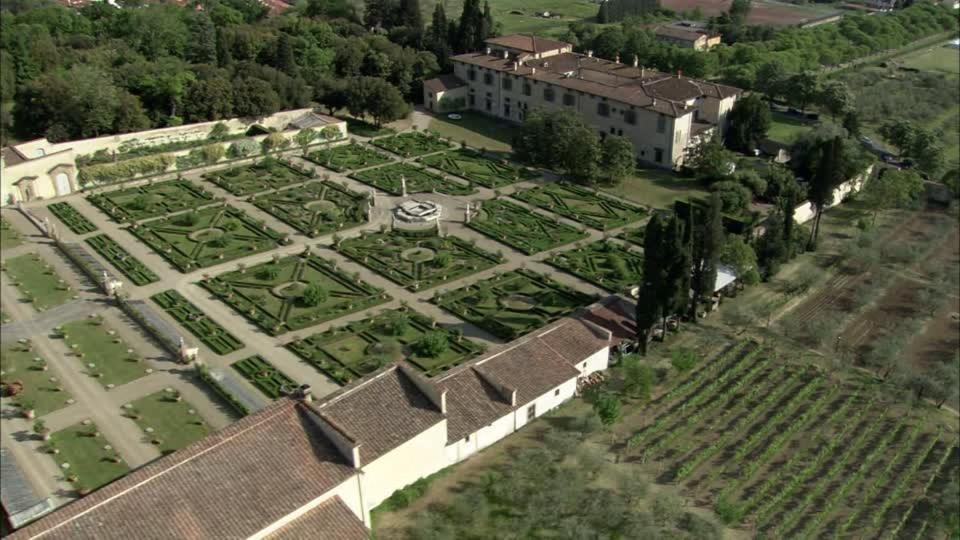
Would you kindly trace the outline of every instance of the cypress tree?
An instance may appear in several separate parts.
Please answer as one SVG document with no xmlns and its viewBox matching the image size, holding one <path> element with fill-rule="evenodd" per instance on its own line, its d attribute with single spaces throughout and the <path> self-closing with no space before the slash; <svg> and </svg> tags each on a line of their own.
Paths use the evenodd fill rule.
<svg viewBox="0 0 960 540">
<path fill-rule="evenodd" d="M 399 15 L 400 24 L 406 27 L 415 38 L 415 43 L 422 43 L 423 39 L 423 27 L 424 25 L 419 0 L 400 0 Z"/>
<path fill-rule="evenodd" d="M 217 61 L 217 37 L 216 28 L 209 16 L 204 10 L 195 14 L 192 22 L 191 31 L 191 39 L 188 52 L 188 58 L 191 63 L 216 65 Z"/>
<path fill-rule="evenodd" d="M 833 191 L 842 181 L 842 175 L 841 164 L 843 159 L 842 152 L 842 138 L 838 136 L 821 144 L 820 157 L 817 167 L 809 186 L 809 199 L 816 209 L 816 214 L 814 223 L 811 229 L 811 234 L 808 244 L 808 250 L 814 250 L 817 242 L 822 214 L 826 206 L 833 202 Z"/>
<path fill-rule="evenodd" d="M 480 33 L 482 37 L 481 43 L 478 44 L 478 49 L 484 46 L 483 41 L 495 35 L 495 22 L 492 13 L 491 7 L 488 0 L 485 0 L 484 5 L 483 14 L 480 28 L 482 29 Z"/>
<path fill-rule="evenodd" d="M 696 248 L 694 252 L 692 288 L 694 294 L 690 312 L 692 321 L 697 321 L 697 309 L 703 298 L 712 295 L 716 281 L 718 264 L 723 241 L 724 230 L 722 224 L 722 202 L 718 193 L 713 193 L 710 199 L 705 221 L 697 237 Z"/>
<path fill-rule="evenodd" d="M 449 24 L 446 17 L 445 10 L 441 2 L 437 2 L 432 17 L 431 27 L 427 35 L 430 48 L 437 58 L 439 66 L 443 69 L 447 66 L 451 50 L 449 42 Z"/>
<path fill-rule="evenodd" d="M 479 50 L 482 45 L 482 39 L 480 39 L 480 30 L 479 23 L 482 16 L 479 7 L 479 0 L 465 0 L 462 11 L 458 28 L 457 51 L 461 53 Z M 481 43 L 480 47 L 476 46 L 478 42 Z"/>
<path fill-rule="evenodd" d="M 785 249 L 785 256 L 788 260 L 793 257 L 794 253 L 793 233 L 794 227 L 794 214 L 797 201 L 797 188 L 794 184 L 788 187 L 782 199 L 782 211 L 784 219 L 783 224 L 783 238 Z"/>
<path fill-rule="evenodd" d="M 668 317 L 684 312 L 689 302 L 691 259 L 689 243 L 684 241 L 684 228 L 678 216 L 674 214 L 665 230 L 660 250 L 663 255 L 664 282 L 658 294 L 660 301 L 664 337 L 666 333 L 666 321 Z"/>
<path fill-rule="evenodd" d="M 651 329 L 660 319 L 662 311 L 659 293 L 662 289 L 664 284 L 663 245 L 663 227 L 660 215 L 655 213 L 649 221 L 645 229 L 643 271 L 643 283 L 640 284 L 637 304 L 635 312 L 637 333 L 637 339 L 641 347 L 641 353 L 645 355 Z"/>
</svg>

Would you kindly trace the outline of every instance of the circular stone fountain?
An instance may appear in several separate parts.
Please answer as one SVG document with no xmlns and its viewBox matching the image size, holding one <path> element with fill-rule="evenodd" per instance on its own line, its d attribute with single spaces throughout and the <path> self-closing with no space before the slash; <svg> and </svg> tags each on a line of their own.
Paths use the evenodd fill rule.
<svg viewBox="0 0 960 540">
<path fill-rule="evenodd" d="M 400 254 L 402 259 L 410 262 L 419 263 L 427 262 L 434 259 L 436 255 L 435 251 L 431 249 L 423 247 L 416 247 L 405 250 Z"/>
<path fill-rule="evenodd" d="M 402 203 L 393 210 L 394 218 L 394 225 L 396 228 L 412 230 L 419 230 L 436 227 L 439 220 L 442 214 L 442 205 L 431 201 L 424 201 L 410 200 Z"/>
</svg>

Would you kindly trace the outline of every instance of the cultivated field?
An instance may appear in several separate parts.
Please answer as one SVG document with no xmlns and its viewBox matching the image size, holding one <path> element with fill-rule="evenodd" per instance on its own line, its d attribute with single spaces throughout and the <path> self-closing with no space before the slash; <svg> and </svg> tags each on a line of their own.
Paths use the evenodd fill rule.
<svg viewBox="0 0 960 540">
<path fill-rule="evenodd" d="M 806 4 L 802 5 L 777 2 L 769 0 L 753 1 L 746 23 L 753 25 L 788 26 L 801 24 L 839 12 L 831 5 Z M 662 0 L 661 7 L 678 12 L 689 11 L 699 8 L 705 17 L 714 17 L 729 10 L 733 0 Z"/>
</svg>

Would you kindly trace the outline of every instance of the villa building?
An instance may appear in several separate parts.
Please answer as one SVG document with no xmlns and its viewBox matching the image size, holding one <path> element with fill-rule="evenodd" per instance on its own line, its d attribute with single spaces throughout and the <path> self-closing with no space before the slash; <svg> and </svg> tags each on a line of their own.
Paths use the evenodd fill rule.
<svg viewBox="0 0 960 540">
<path fill-rule="evenodd" d="M 592 317 L 566 317 L 536 332 L 430 380 L 404 361 L 387 366 L 318 401 L 304 388 L 186 448 L 160 458 L 12 533 L 10 540 L 39 539 L 281 539 L 308 538 L 351 540 L 369 537 L 370 511 L 396 490 L 461 461 L 510 434 L 576 395 L 579 380 L 608 366 L 609 348 L 618 341 L 606 324 L 612 318 L 620 325 L 620 315 L 610 311 L 611 298 L 584 310 Z"/>
<path fill-rule="evenodd" d="M 522 122 L 528 111 L 536 108 L 554 110 L 566 108 L 576 112 L 604 138 L 608 133 L 623 136 L 632 142 L 639 160 L 663 168 L 677 168 L 682 165 L 687 149 L 703 138 L 725 130 L 727 116 L 741 92 L 738 88 L 684 77 L 682 73 L 667 74 L 639 66 L 636 59 L 629 65 L 596 57 L 590 52 L 582 54 L 572 52 L 572 44 L 518 34 L 489 39 L 485 51 L 457 55 L 452 58 L 454 74 L 424 82 L 424 100 L 426 108 L 439 112 L 453 110 L 451 104 L 463 104 L 462 108 L 478 111 L 512 122 Z"/>
<path fill-rule="evenodd" d="M 686 21 L 680 21 L 674 23 L 657 25 L 653 27 L 653 33 L 658 40 L 675 45 L 700 51 L 706 51 L 718 45 L 723 41 L 720 34 L 709 30 L 702 24 Z"/>
</svg>

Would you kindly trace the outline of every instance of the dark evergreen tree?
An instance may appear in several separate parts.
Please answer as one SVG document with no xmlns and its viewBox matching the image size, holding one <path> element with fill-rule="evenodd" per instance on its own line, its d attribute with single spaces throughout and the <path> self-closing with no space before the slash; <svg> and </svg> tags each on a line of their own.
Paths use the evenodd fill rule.
<svg viewBox="0 0 960 540">
<path fill-rule="evenodd" d="M 795 222 L 794 217 L 795 210 L 798 198 L 798 189 L 794 181 L 785 191 L 782 197 L 783 229 L 783 238 L 785 253 L 785 258 L 788 260 L 793 257 L 795 249 L 794 244 L 793 234 Z"/>
<path fill-rule="evenodd" d="M 410 45 L 418 48 L 422 46 L 424 39 L 424 24 L 419 0 L 400 0 L 398 19 L 400 24 L 406 27 L 408 38 Z"/>
<path fill-rule="evenodd" d="M 689 296 L 692 260 L 691 262 L 690 244 L 684 233 L 684 227 L 679 217 L 674 214 L 665 229 L 660 251 L 663 255 L 662 263 L 664 270 L 664 281 L 658 294 L 659 298 L 664 336 L 666 332 L 667 318 L 676 315 L 684 313 L 689 303 Z"/>
<path fill-rule="evenodd" d="M 191 26 L 191 37 L 188 50 L 188 60 L 193 63 L 198 64 L 208 64 L 215 65 L 217 62 L 217 38 L 216 29 L 207 12 L 202 11 L 196 13 L 193 18 Z"/>
<path fill-rule="evenodd" d="M 832 139 L 824 141 L 820 144 L 820 154 L 817 166 L 808 188 L 808 196 L 816 211 L 816 215 L 811 230 L 811 234 L 808 244 L 808 250 L 814 250 L 819 233 L 819 229 L 823 211 L 833 202 L 833 193 L 836 188 L 843 180 L 843 139 L 838 136 Z"/>
<path fill-rule="evenodd" d="M 655 213 L 647 223 L 644 240 L 643 283 L 640 284 L 637 304 L 635 312 L 637 335 L 637 339 L 642 352 L 645 356 L 651 330 L 656 323 L 661 320 L 662 313 L 659 292 L 663 287 L 664 281 L 663 226 L 659 214 Z"/>
<path fill-rule="evenodd" d="M 427 35 L 428 46 L 437 58 L 438 64 L 442 70 L 446 70 L 451 54 L 451 48 L 449 40 L 449 30 L 450 22 L 448 22 L 442 2 L 437 2 L 432 17 L 431 25 Z"/>
<path fill-rule="evenodd" d="M 481 29 L 480 33 L 482 37 L 482 41 L 494 36 L 496 32 L 495 24 L 489 0 L 485 0 L 484 5 L 483 14 L 480 27 Z M 484 45 L 480 43 L 478 49 Z"/>
<path fill-rule="evenodd" d="M 277 41 L 276 51 L 274 64 L 277 69 L 291 76 L 295 76 L 298 68 L 295 60 L 292 40 L 289 34 L 285 33 L 281 33 Z"/>
<path fill-rule="evenodd" d="M 694 236 L 693 265 L 692 281 L 693 297 L 691 309 L 691 320 L 696 321 L 698 307 L 703 298 L 713 295 L 717 274 L 717 268 L 724 239 L 724 231 L 722 221 L 722 201 L 717 193 L 713 193 L 710 198 L 704 221 L 701 227 Z M 694 214 L 692 207 L 690 214 Z"/>
</svg>

